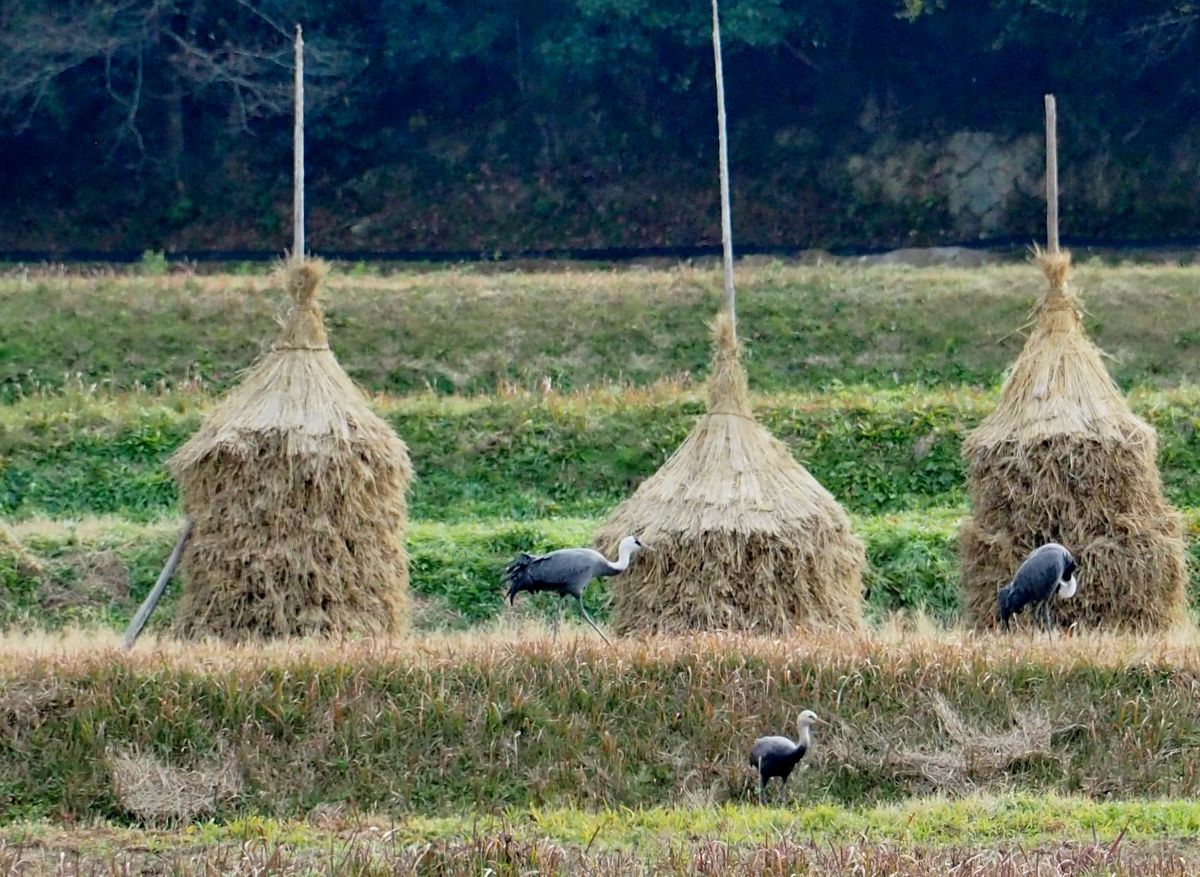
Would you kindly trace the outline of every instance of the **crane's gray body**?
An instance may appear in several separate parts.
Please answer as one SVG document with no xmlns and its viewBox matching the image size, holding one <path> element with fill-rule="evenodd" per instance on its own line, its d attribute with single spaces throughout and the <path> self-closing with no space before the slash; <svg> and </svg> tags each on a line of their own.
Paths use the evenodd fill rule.
<svg viewBox="0 0 1200 877">
<path fill-rule="evenodd" d="M 748 760 L 751 767 L 755 768 L 759 776 L 759 800 L 765 801 L 767 786 L 770 779 L 779 777 L 781 792 L 788 779 L 807 752 L 811 744 L 810 728 L 813 722 L 820 721 L 812 710 L 805 710 L 798 716 L 797 725 L 799 736 L 795 742 L 784 736 L 774 735 L 761 737 L 756 740 L 750 751 Z"/>
<path fill-rule="evenodd" d="M 999 591 L 998 598 L 1001 624 L 1007 630 L 1012 615 L 1018 614 L 1028 605 L 1035 605 L 1035 617 L 1040 617 L 1046 629 L 1050 629 L 1050 605 L 1056 597 L 1067 598 L 1074 595 L 1077 585 L 1074 575 L 1078 565 L 1069 550 L 1057 543 L 1047 543 L 1034 550 L 1020 566 L 1010 584 Z"/>
<path fill-rule="evenodd" d="M 561 597 L 574 597 L 581 613 L 587 622 L 608 643 L 608 638 L 598 628 L 584 607 L 582 597 L 587 584 L 595 578 L 617 575 L 626 569 L 634 552 L 644 547 L 635 537 L 629 536 L 622 540 L 618 562 L 612 563 L 596 550 L 589 548 L 573 548 L 561 549 L 542 555 L 523 553 L 507 565 L 503 579 L 509 586 L 506 596 L 512 605 L 515 601 L 515 596 L 522 591 L 533 593 L 552 592 Z M 561 604 L 555 620 L 554 633 L 556 639 L 562 608 Z"/>
<path fill-rule="evenodd" d="M 749 763 L 758 770 L 761 784 L 764 789 L 769 779 L 779 777 L 784 784 L 806 753 L 808 746 L 802 743 L 796 743 L 784 736 L 768 736 L 757 739 L 750 752 Z"/>
<path fill-rule="evenodd" d="M 506 580 L 510 586 L 507 596 L 512 604 L 516 594 L 526 590 L 533 593 L 551 591 L 560 595 L 581 598 L 588 583 L 595 578 L 615 575 L 623 572 L 596 550 L 588 548 L 566 548 L 541 555 L 522 554 L 506 568 Z"/>
</svg>

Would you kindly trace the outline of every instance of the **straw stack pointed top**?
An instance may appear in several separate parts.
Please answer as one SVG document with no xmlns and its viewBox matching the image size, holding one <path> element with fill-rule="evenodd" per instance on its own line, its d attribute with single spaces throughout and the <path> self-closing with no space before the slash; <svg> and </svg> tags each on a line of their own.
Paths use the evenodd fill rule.
<svg viewBox="0 0 1200 877">
<path fill-rule="evenodd" d="M 387 449 L 388 453 L 407 462 L 406 449 L 387 424 L 371 411 L 363 394 L 345 373 L 329 347 L 316 292 L 328 269 L 320 261 L 306 260 L 284 268 L 283 282 L 294 301 L 284 320 L 280 335 L 270 351 L 248 370 L 242 383 L 221 401 L 194 436 L 175 453 L 168 464 L 178 478 L 219 447 L 236 454 L 247 453 L 258 446 L 258 436 L 269 432 L 283 439 L 281 450 L 288 455 L 313 455 L 316 462 L 336 444 L 368 442 Z"/>
<path fill-rule="evenodd" d="M 993 445 L 1008 440 L 1031 442 L 1063 435 L 1092 435 L 1099 438 L 1122 441 L 1152 432 L 1151 427 L 1134 414 L 1103 363 L 1101 352 L 1087 336 L 1082 323 L 1075 295 L 1069 284 L 1070 256 L 1066 251 L 1052 253 L 1036 249 L 1036 259 L 1049 284 L 1038 306 L 1035 326 L 1003 385 L 997 409 L 967 439 L 968 447 Z"/>
<path fill-rule="evenodd" d="M 610 552 L 622 537 L 634 533 L 656 552 L 639 558 L 614 585 L 613 623 L 620 632 L 680 633 L 695 630 L 750 630 L 783 634 L 799 625 L 857 627 L 861 621 L 861 568 L 866 559 L 862 543 L 852 534 L 848 516 L 828 491 L 753 416 L 733 323 L 723 313 L 714 323 L 715 351 L 708 387 L 708 409 L 675 453 L 613 512 L 597 534 L 597 544 Z"/>
<path fill-rule="evenodd" d="M 710 415 L 730 414 L 746 417 L 752 417 L 746 373 L 740 362 L 740 348 L 733 322 L 727 314 L 719 314 L 712 326 L 715 353 L 708 383 L 708 411 Z"/>
</svg>

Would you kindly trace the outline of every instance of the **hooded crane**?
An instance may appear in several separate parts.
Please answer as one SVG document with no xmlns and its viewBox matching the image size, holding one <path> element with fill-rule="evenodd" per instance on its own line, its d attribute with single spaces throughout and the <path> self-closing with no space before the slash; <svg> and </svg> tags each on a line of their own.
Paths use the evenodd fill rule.
<svg viewBox="0 0 1200 877">
<path fill-rule="evenodd" d="M 1011 583 L 998 591 L 998 599 L 1000 619 L 1003 629 L 1008 630 L 1010 617 L 1019 613 L 1029 604 L 1035 604 L 1034 615 L 1035 619 L 1040 616 L 1047 632 L 1051 629 L 1051 603 L 1056 597 L 1062 599 L 1070 598 L 1076 593 L 1077 583 L 1074 573 L 1078 565 L 1069 550 L 1057 543 L 1052 542 L 1041 546 L 1033 551 L 1020 566 Z"/>
<path fill-rule="evenodd" d="M 760 782 L 759 798 L 761 802 L 765 800 L 767 784 L 772 777 L 780 777 L 781 794 L 784 785 L 811 745 L 810 727 L 815 723 L 827 724 L 811 710 L 806 709 L 800 713 L 797 719 L 798 737 L 796 743 L 784 736 L 765 736 L 756 740 L 749 754 L 749 764 L 757 770 Z"/>
<path fill-rule="evenodd" d="M 544 555 L 521 554 L 506 566 L 504 580 L 509 586 L 506 596 L 513 605 L 517 594 L 523 591 L 534 593 L 549 591 L 558 594 L 560 598 L 571 596 L 575 598 L 581 614 L 606 643 L 612 644 L 594 622 L 583 605 L 582 597 L 585 587 L 593 578 L 613 576 L 627 570 L 634 553 L 646 547 L 634 536 L 626 536 L 619 544 L 617 562 L 611 562 L 597 551 L 590 548 L 571 548 L 557 550 Z M 554 638 L 556 639 L 564 605 L 560 602 L 554 625 Z"/>
</svg>

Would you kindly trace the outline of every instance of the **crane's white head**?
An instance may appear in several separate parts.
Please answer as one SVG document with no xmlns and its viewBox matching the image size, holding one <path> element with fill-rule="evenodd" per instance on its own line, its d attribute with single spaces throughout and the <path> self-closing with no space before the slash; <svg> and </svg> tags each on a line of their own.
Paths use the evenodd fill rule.
<svg viewBox="0 0 1200 877">
<path fill-rule="evenodd" d="M 1057 595 L 1059 599 L 1065 599 L 1070 598 L 1075 595 L 1078 585 L 1076 577 L 1072 575 L 1069 580 L 1061 582 L 1059 588 Z"/>
<path fill-rule="evenodd" d="M 619 544 L 618 552 L 620 556 L 629 556 L 641 550 L 651 550 L 641 542 L 637 536 L 630 535 L 623 538 Z"/>
<path fill-rule="evenodd" d="M 816 723 L 827 724 L 816 715 L 812 710 L 806 709 L 799 714 L 797 721 L 798 726 L 802 729 L 807 729 Z"/>
</svg>

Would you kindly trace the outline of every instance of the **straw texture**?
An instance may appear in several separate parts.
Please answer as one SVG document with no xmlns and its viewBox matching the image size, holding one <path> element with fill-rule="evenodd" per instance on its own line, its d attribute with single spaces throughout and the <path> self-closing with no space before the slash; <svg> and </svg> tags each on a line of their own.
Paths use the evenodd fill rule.
<svg viewBox="0 0 1200 877">
<path fill-rule="evenodd" d="M 991 627 L 996 619 L 996 591 L 1009 581 L 1028 552 L 1047 541 L 1058 541 L 1072 551 L 1079 563 L 1079 590 L 1074 597 L 1055 605 L 1059 623 L 1152 630 L 1170 627 L 1186 615 L 1186 570 L 1181 516 L 1164 500 L 1156 461 L 1157 447 L 1155 430 L 1133 414 L 1103 364 L 1100 352 L 1085 335 L 1069 283 L 1069 255 L 1037 252 L 1037 260 L 1048 281 L 1034 329 L 1005 382 L 998 407 L 963 443 L 974 514 L 960 530 L 963 602 L 967 623 L 978 628 Z"/>
<path fill-rule="evenodd" d="M 656 552 L 639 555 L 626 572 L 613 580 L 613 625 L 619 633 L 677 633 L 699 630 L 735 630 L 784 633 L 800 625 L 858 627 L 861 623 L 861 571 L 866 559 L 862 543 L 852 534 L 849 518 L 833 497 L 792 456 L 788 448 L 754 420 L 732 323 L 722 314 L 715 325 L 716 352 L 710 377 L 708 410 L 672 457 L 611 515 L 597 534 L 597 547 L 611 554 L 622 537 L 633 533 Z"/>
<path fill-rule="evenodd" d="M 276 344 L 211 413 L 196 434 L 175 453 L 168 464 L 182 491 L 184 513 L 194 521 L 194 530 L 182 562 L 186 586 L 177 612 L 176 631 L 187 637 L 214 635 L 231 639 L 318 634 L 389 634 L 403 629 L 409 614 L 407 556 L 403 545 L 407 514 L 406 493 L 412 472 L 406 446 L 368 406 L 365 397 L 344 372 L 329 348 L 316 292 L 326 270 L 320 262 L 306 261 L 287 267 L 285 282 L 295 300 Z"/>
</svg>

